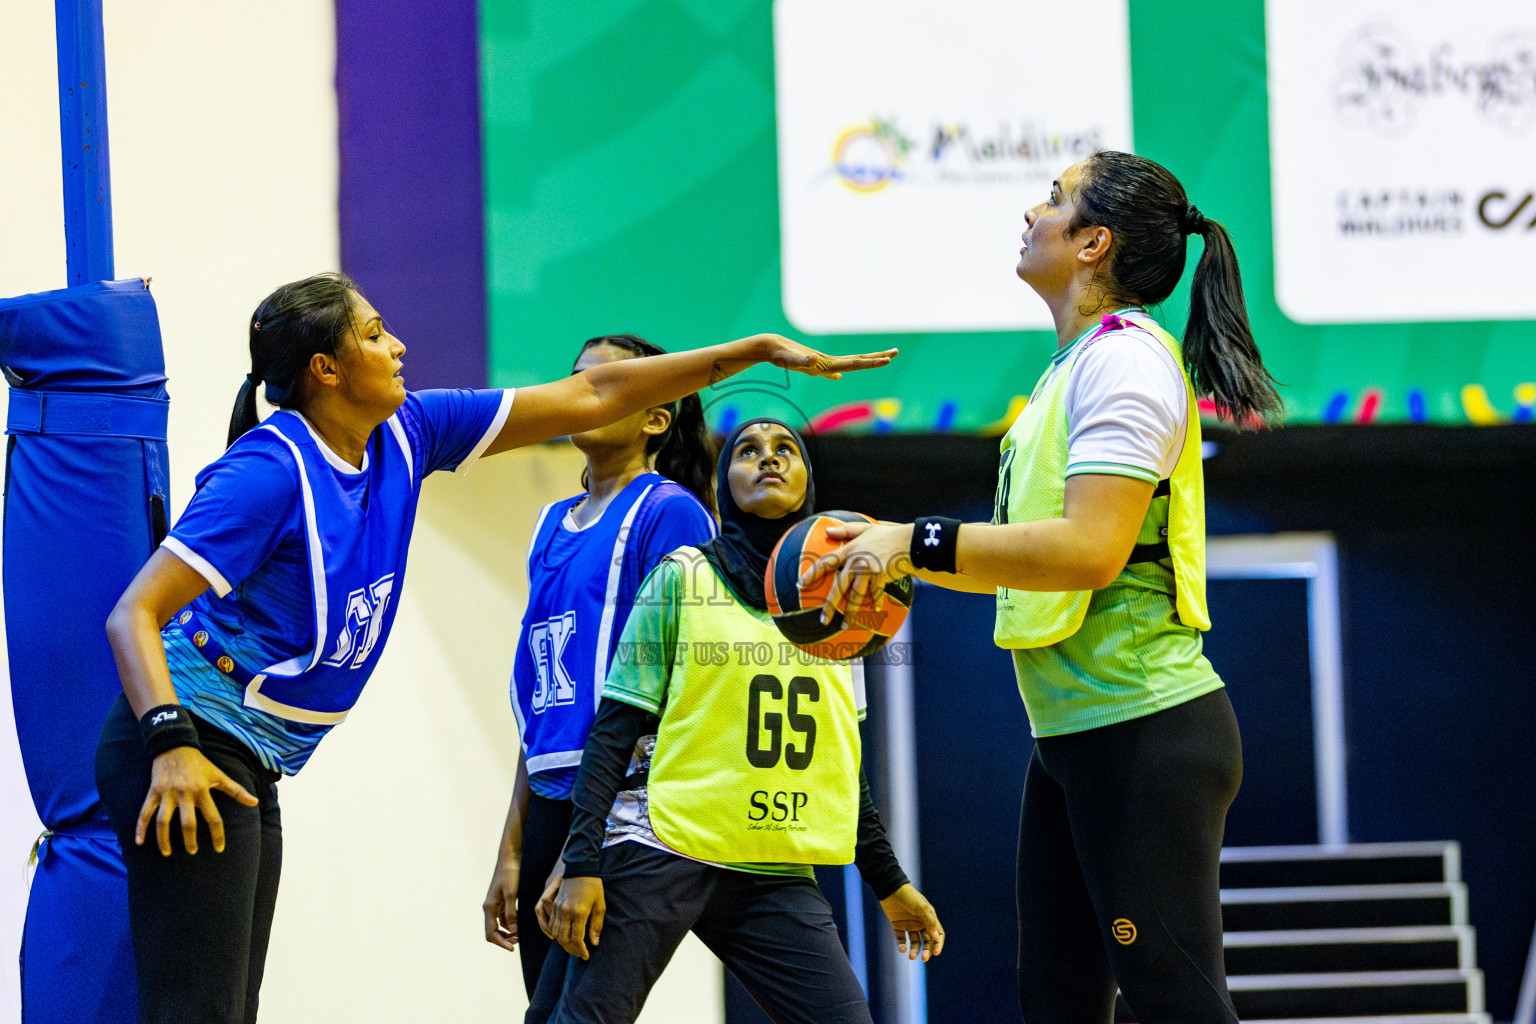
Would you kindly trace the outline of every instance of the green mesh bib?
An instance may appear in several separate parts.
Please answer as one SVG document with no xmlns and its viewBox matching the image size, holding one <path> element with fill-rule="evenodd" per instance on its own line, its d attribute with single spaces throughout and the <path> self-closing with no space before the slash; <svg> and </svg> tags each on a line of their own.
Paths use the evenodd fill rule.
<svg viewBox="0 0 1536 1024">
<path fill-rule="evenodd" d="M 698 859 L 728 863 L 845 864 L 853 861 L 857 832 L 860 750 L 856 699 L 851 665 L 813 659 L 786 642 L 766 612 L 756 612 L 734 600 L 723 604 L 716 598 L 687 604 L 678 622 L 677 651 L 649 776 L 649 812 L 655 835 L 676 851 Z M 689 576 L 712 572 L 701 558 L 675 559 Z M 722 589 L 706 584 L 712 596 Z"/>
<path fill-rule="evenodd" d="M 1078 342 L 1066 353 L 1064 363 L 1047 368 L 1032 397 L 1003 439 L 994 522 L 1015 523 L 1062 517 L 1070 430 L 1066 406 L 1066 387 L 1073 365 L 1087 345 Z M 1184 370 L 1189 415 L 1184 444 L 1171 477 L 1166 539 L 1174 569 L 1178 618 L 1184 624 L 1203 631 L 1211 626 L 1205 600 L 1205 549 L 1204 504 L 1200 422 L 1193 388 Z M 1075 634 L 1083 625 L 1092 592 L 1040 592 L 998 588 L 994 639 L 1003 648 L 1034 648 L 1054 644 Z M 1163 344 L 1183 369 L 1178 341 L 1150 319 L 1136 318 L 1130 322 L 1148 331 Z"/>
</svg>

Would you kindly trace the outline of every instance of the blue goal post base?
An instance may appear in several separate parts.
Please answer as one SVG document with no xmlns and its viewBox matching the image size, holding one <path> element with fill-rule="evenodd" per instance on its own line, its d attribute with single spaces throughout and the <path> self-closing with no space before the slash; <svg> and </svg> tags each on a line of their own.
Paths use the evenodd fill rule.
<svg viewBox="0 0 1536 1024">
<path fill-rule="evenodd" d="M 0 301 L 0 365 L 10 386 L 4 519 L 3 585 L 12 698 L 27 783 L 46 833 L 39 847 L 22 944 L 22 999 L 27 1024 L 133 1024 L 138 1020 L 137 989 L 127 915 L 127 894 L 121 855 L 96 793 L 93 756 L 102 723 L 121 686 L 103 626 L 114 604 L 164 534 L 169 500 L 165 425 L 168 406 L 158 315 L 146 282 L 135 279 L 96 283 Z"/>
</svg>

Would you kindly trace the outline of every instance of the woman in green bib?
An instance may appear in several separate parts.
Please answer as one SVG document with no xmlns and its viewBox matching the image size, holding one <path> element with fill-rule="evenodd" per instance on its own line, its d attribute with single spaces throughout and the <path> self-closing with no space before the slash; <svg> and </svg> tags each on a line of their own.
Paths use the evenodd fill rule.
<svg viewBox="0 0 1536 1024">
<path fill-rule="evenodd" d="M 613 658 L 578 773 L 563 882 L 550 910 L 540 910 L 550 935 L 574 956 L 565 971 L 555 1024 L 632 1021 L 683 937 L 691 930 L 717 955 L 777 1024 L 868 1024 L 871 1015 L 810 865 L 856 863 L 893 925 L 899 948 L 925 960 L 941 951 L 944 935 L 933 909 L 908 881 L 892 852 L 860 768 L 859 722 L 863 711 L 862 675 L 855 664 L 812 659 L 783 640 L 766 609 L 764 578 L 769 556 L 783 533 L 814 510 L 814 483 L 799 434 L 781 421 L 760 418 L 740 425 L 720 452 L 717 485 L 721 535 L 697 547 L 680 548 L 656 567 L 643 583 Z"/>
<path fill-rule="evenodd" d="M 1027 212 L 1017 275 L 1042 297 L 1053 314 L 1059 348 L 1003 441 L 993 521 L 983 525 L 930 516 L 911 524 L 844 525 L 828 534 L 849 541 L 807 576 L 837 571 L 827 607 L 872 595 L 892 577 L 911 573 L 948 588 L 996 595 L 995 642 L 1010 651 L 1036 743 L 1025 779 L 1017 870 L 1020 999 L 1026 1022 L 1110 1021 L 1117 984 L 1142 1023 L 1236 1021 L 1223 967 L 1218 871 L 1225 814 L 1242 778 L 1239 736 L 1222 682 L 1202 653 L 1202 631 L 1210 627 L 1205 598 L 1203 477 L 1197 396 L 1211 396 L 1220 414 L 1241 426 L 1255 425 L 1281 408 L 1274 381 L 1263 366 L 1248 323 L 1235 254 L 1225 228 L 1200 214 L 1174 176 L 1150 159 L 1103 151 L 1065 170 L 1044 202 Z M 1190 317 L 1181 344 L 1146 312 L 1167 298 L 1183 274 L 1191 234 L 1205 242 L 1192 282 Z"/>
</svg>

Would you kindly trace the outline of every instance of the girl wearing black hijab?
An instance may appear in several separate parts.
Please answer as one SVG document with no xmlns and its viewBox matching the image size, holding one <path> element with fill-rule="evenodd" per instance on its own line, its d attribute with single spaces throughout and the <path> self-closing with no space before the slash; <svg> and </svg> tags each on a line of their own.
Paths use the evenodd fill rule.
<svg viewBox="0 0 1536 1024">
<path fill-rule="evenodd" d="M 735 430 L 720 453 L 717 484 L 721 536 L 698 547 L 679 549 L 655 569 L 642 586 L 609 673 L 577 779 L 563 883 L 544 918 L 551 936 L 571 955 L 554 1020 L 560 1023 L 634 1021 L 652 987 L 689 929 L 700 937 L 777 1023 L 869 1024 L 871 1016 L 810 865 L 855 862 L 891 921 L 900 950 L 925 960 L 941 951 L 944 933 L 930 903 L 910 884 L 896 861 L 859 766 L 858 718 L 862 717 L 862 685 L 851 663 L 818 661 L 783 642 L 765 608 L 764 575 L 772 548 L 793 524 L 813 514 L 815 485 L 797 431 L 775 419 L 755 419 Z"/>
</svg>

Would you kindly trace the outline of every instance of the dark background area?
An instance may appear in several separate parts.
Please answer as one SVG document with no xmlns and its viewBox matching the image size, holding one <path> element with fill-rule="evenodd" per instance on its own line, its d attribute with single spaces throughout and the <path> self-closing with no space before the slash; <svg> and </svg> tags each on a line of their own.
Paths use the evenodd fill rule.
<svg viewBox="0 0 1536 1024">
<path fill-rule="evenodd" d="M 1496 1021 L 1511 1019 L 1536 912 L 1536 761 L 1528 753 L 1536 708 L 1536 428 L 1296 427 L 1243 436 L 1212 434 L 1219 451 L 1206 462 L 1209 534 L 1332 531 L 1338 545 L 1345 672 L 1350 832 L 1356 842 L 1453 839 L 1460 842 L 1480 965 L 1486 973 L 1488 1010 Z M 912 614 L 923 661 L 916 667 L 916 718 L 924 890 L 946 921 L 949 947 L 927 968 L 930 1022 L 1015 1021 L 1012 869 L 1018 800 L 1031 742 L 1007 655 L 991 645 L 991 600 L 923 587 Z M 1245 782 L 1229 818 L 1228 845 L 1314 842 L 1316 830 L 1304 585 L 1301 581 L 1214 581 L 1208 655 L 1227 681 L 1245 738 Z M 904 521 L 925 513 L 987 518 L 995 479 L 997 440 L 970 436 L 824 436 L 812 440 L 820 504 Z"/>
</svg>

